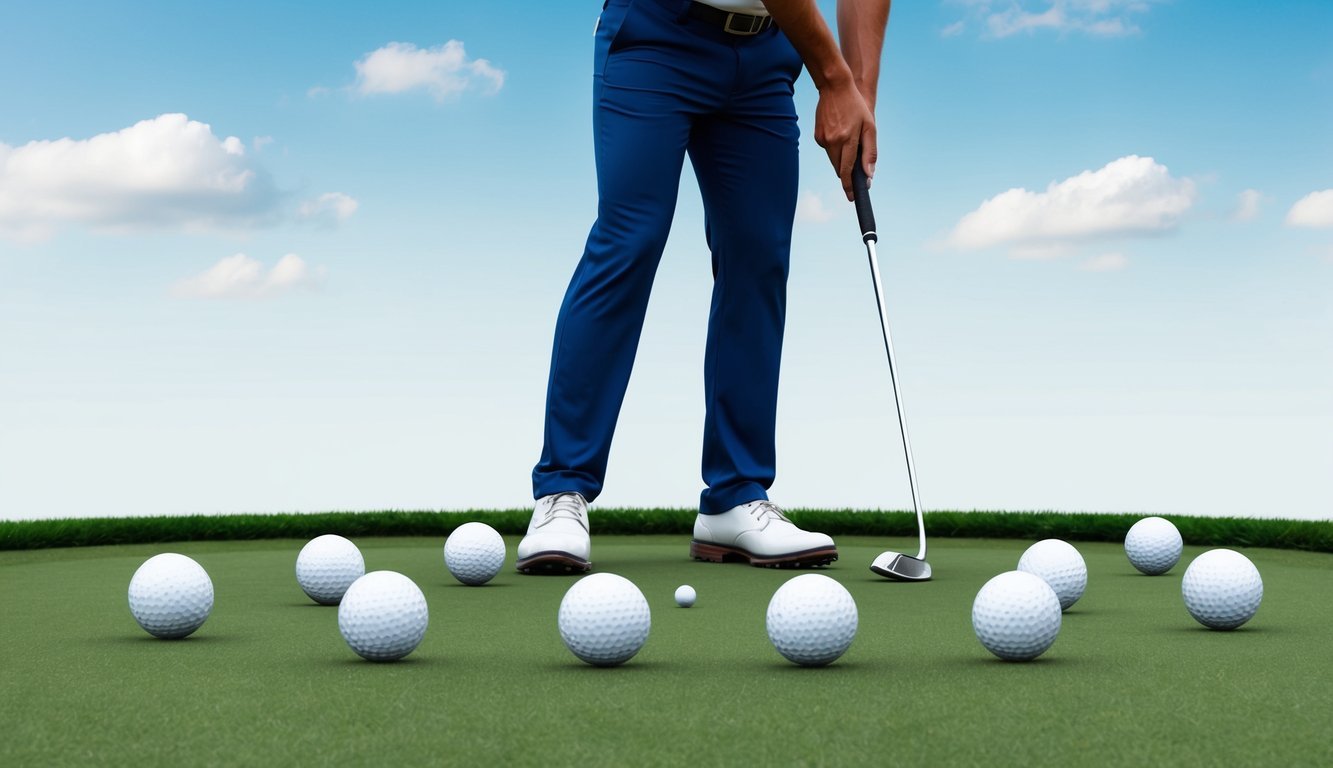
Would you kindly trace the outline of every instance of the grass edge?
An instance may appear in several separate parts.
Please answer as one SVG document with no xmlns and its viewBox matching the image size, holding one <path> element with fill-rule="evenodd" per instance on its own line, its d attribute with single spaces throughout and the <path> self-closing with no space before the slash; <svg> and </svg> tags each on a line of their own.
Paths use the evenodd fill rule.
<svg viewBox="0 0 1333 768">
<path fill-rule="evenodd" d="M 524 533 L 531 513 L 529 509 L 393 510 L 255 514 L 196 515 L 108 518 L 63 518 L 21 521 L 0 521 L 0 551 L 182 541 L 309 538 L 329 532 L 347 536 L 446 536 L 464 522 L 481 520 L 504 534 L 516 535 Z M 945 510 L 925 513 L 927 535 L 932 538 L 1064 539 L 1071 541 L 1122 541 L 1130 525 L 1147 515 L 1136 513 L 1081 513 L 1050 511 Z M 1188 545 L 1264 547 L 1333 553 L 1333 521 L 1260 518 L 1169 516 Z M 907 510 L 793 509 L 787 513 L 800 526 L 834 535 L 916 537 L 915 515 Z M 593 530 L 598 535 L 653 534 L 690 534 L 696 510 L 681 508 L 595 508 L 592 513 Z"/>
</svg>

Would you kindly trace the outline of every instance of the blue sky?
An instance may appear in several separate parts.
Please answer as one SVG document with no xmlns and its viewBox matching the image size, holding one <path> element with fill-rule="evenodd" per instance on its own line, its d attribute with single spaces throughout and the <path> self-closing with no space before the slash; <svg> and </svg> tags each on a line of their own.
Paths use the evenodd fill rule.
<svg viewBox="0 0 1333 768">
<path fill-rule="evenodd" d="M 385 508 L 511 507 L 528 503 L 555 312 L 596 210 L 590 129 L 591 33 L 600 3 L 517 0 L 498 18 L 493 3 L 107 4 L 54 2 L 10 8 L 0 29 L 0 517 Z M 1060 509 L 1333 518 L 1333 191 L 1333 5 L 1124 0 L 899 2 L 889 24 L 879 102 L 881 156 L 874 191 L 888 299 L 924 502 L 928 508 Z M 802 129 L 802 200 L 796 228 L 779 425 L 779 475 L 771 496 L 787 506 L 907 507 L 909 501 L 867 267 L 851 211 L 812 136 L 816 92 L 806 76 L 796 86 Z M 688 170 L 612 456 L 603 504 L 692 506 L 699 490 L 703 343 L 710 278 L 697 191 Z"/>
</svg>

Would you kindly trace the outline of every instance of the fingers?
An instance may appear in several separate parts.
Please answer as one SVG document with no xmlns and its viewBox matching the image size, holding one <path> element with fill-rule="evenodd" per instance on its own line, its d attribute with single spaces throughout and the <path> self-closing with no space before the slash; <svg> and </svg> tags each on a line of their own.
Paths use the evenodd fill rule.
<svg viewBox="0 0 1333 768">
<path fill-rule="evenodd" d="M 862 158 L 863 170 L 867 178 L 867 191 L 872 186 L 877 158 L 877 130 L 873 122 L 863 123 L 861 134 Z"/>
<path fill-rule="evenodd" d="M 841 162 L 841 150 L 839 145 L 818 140 L 821 147 L 824 149 L 832 167 L 836 170 Z"/>
<path fill-rule="evenodd" d="M 856 159 L 858 145 L 855 138 L 841 146 L 841 157 L 834 163 L 848 201 L 854 201 L 852 185 L 852 173 Z"/>
</svg>

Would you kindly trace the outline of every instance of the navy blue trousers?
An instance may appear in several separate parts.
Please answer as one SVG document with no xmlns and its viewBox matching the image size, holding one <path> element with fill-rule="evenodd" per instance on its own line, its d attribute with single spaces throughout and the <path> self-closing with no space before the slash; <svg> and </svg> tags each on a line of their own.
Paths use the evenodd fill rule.
<svg viewBox="0 0 1333 768">
<path fill-rule="evenodd" d="M 687 15 L 688 0 L 609 0 L 597 26 L 594 63 L 594 137 L 599 200 L 598 214 L 558 315 L 548 384 L 544 447 L 533 473 L 534 497 L 575 490 L 591 501 L 602 491 L 612 438 L 634 360 L 654 278 L 672 222 L 684 157 L 688 154 L 700 186 L 714 278 L 704 365 L 706 409 L 700 511 L 710 515 L 765 496 L 776 474 L 775 423 L 792 226 L 798 183 L 798 129 L 792 90 L 803 63 L 792 45 L 775 26 L 755 36 L 736 36 Z"/>
</svg>

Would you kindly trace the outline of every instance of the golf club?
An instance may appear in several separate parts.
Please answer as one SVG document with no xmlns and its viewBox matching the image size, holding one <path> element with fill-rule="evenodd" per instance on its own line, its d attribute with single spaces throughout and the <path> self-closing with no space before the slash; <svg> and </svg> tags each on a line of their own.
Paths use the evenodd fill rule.
<svg viewBox="0 0 1333 768">
<path fill-rule="evenodd" d="M 872 571 L 887 578 L 906 581 L 923 581 L 931 579 L 931 566 L 925 561 L 927 549 L 924 524 L 913 460 L 903 407 L 876 251 L 877 236 L 873 211 L 868 192 L 867 178 L 862 167 L 860 148 L 853 169 L 853 196 L 862 237 L 867 249 L 895 401 L 919 535 L 919 549 L 915 557 L 887 550 L 876 557 L 870 567 Z"/>
</svg>

